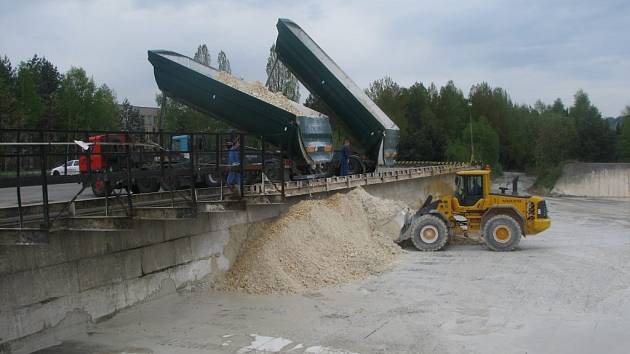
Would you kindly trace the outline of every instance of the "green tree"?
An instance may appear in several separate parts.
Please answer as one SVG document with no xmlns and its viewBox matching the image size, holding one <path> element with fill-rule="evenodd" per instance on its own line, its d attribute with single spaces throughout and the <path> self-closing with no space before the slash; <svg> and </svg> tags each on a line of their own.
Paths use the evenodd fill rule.
<svg viewBox="0 0 630 354">
<path fill-rule="evenodd" d="M 203 44 L 198 46 L 197 50 L 194 56 L 194 60 L 198 62 L 207 66 L 210 66 L 211 62 L 211 58 L 207 47 L 206 44 Z"/>
<path fill-rule="evenodd" d="M 624 111 L 622 113 L 619 131 L 619 135 L 617 139 L 617 149 L 618 157 L 619 161 L 630 162 L 630 105 L 625 107 Z"/>
<path fill-rule="evenodd" d="M 18 126 L 23 128 L 36 129 L 40 129 L 45 127 L 45 125 L 42 118 L 45 110 L 45 107 L 37 91 L 37 85 L 31 69 L 24 65 L 20 65 L 17 76 L 16 89 L 16 94 L 19 112 L 19 121 Z"/>
<path fill-rule="evenodd" d="M 549 110 L 554 113 L 557 114 L 564 116 L 568 116 L 568 109 L 566 109 L 561 99 L 557 98 L 552 105 Z"/>
<path fill-rule="evenodd" d="M 299 83 L 296 77 L 291 72 L 278 58 L 275 49 L 275 42 L 270 49 L 269 55 L 266 66 L 267 80 L 266 87 L 273 92 L 281 92 L 284 96 L 298 103 L 300 98 Z"/>
<path fill-rule="evenodd" d="M 501 166 L 499 163 L 499 137 L 486 118 L 482 116 L 478 119 L 472 122 L 474 152 L 474 160 L 483 162 L 485 164 L 490 164 L 495 171 L 501 171 Z M 471 157 L 470 130 L 470 122 L 461 133 L 461 137 L 448 145 L 447 154 L 449 160 L 458 161 L 469 161 Z"/>
<path fill-rule="evenodd" d="M 221 71 L 227 72 L 227 73 L 231 74 L 231 67 L 230 62 L 227 57 L 224 51 L 222 49 L 217 56 L 218 68 Z"/>
<path fill-rule="evenodd" d="M 407 132 L 407 122 L 405 118 L 403 99 L 404 89 L 401 87 L 388 76 L 385 77 L 370 83 L 369 88 L 365 90 L 365 92 L 379 108 L 389 116 L 398 126 L 402 132 Z"/>
<path fill-rule="evenodd" d="M 437 103 L 435 113 L 438 119 L 443 125 L 448 139 L 455 139 L 465 126 L 468 121 L 469 110 L 467 105 L 467 101 L 464 96 L 461 90 L 458 89 L 452 81 L 448 81 L 447 85 L 441 88 L 437 99 Z"/>
<path fill-rule="evenodd" d="M 17 126 L 18 104 L 15 94 L 16 75 L 14 70 L 8 57 L 5 56 L 0 59 L 0 126 L 6 128 L 13 128 Z"/>
<path fill-rule="evenodd" d="M 56 108 L 56 94 L 60 86 L 62 76 L 54 65 L 44 57 L 39 57 L 35 54 L 28 62 L 21 63 L 31 71 L 34 80 L 37 86 L 37 91 L 44 106 L 44 110 L 42 113 L 42 128 L 51 129 L 56 128 L 59 115 Z"/>
<path fill-rule="evenodd" d="M 119 118 L 118 108 L 114 92 L 105 85 L 97 86 L 93 79 L 88 77 L 84 69 L 73 67 L 64 75 L 58 95 L 58 101 L 59 111 L 63 118 L 60 123 L 60 126 L 66 129 L 81 130 L 113 130 L 119 128 Z"/>
<path fill-rule="evenodd" d="M 129 131 L 144 131 L 144 122 L 140 115 L 139 110 L 133 107 L 129 102 L 126 97 L 121 105 L 119 113 L 120 119 L 120 126 L 122 130 Z"/>
<path fill-rule="evenodd" d="M 535 148 L 534 153 L 536 170 L 541 173 L 557 166 L 567 160 L 575 158 L 576 148 L 575 143 L 577 139 L 577 134 L 574 121 L 566 115 L 555 113 L 558 111 L 553 109 L 543 113 L 539 122 L 539 132 L 533 145 Z"/>
<path fill-rule="evenodd" d="M 577 133 L 577 156 L 584 161 L 591 161 L 604 162 L 614 160 L 615 154 L 615 147 L 614 134 L 610 130 L 608 126 L 602 118 L 599 111 L 591 102 L 587 94 L 580 89 L 574 96 L 574 104 L 569 110 L 569 116 L 574 119 Z"/>
</svg>

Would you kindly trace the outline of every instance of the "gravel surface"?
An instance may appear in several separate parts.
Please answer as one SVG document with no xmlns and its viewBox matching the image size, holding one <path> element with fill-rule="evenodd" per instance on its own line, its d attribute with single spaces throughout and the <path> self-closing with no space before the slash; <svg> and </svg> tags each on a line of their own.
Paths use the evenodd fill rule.
<svg viewBox="0 0 630 354">
<path fill-rule="evenodd" d="M 277 294 L 258 295 L 201 288 L 191 292 L 178 292 L 124 311 L 111 319 L 92 325 L 82 331 L 60 335 L 54 339 L 63 343 L 40 353 L 150 353 L 161 354 L 234 353 L 268 353 L 274 350 L 284 353 L 480 353 L 488 354 L 535 353 L 628 353 L 630 339 L 630 200 L 605 200 L 574 198 L 548 198 L 553 227 L 540 235 L 522 240 L 519 251 L 504 253 L 490 252 L 480 245 L 450 245 L 443 252 L 423 253 L 410 249 L 401 256 L 391 271 L 349 283 L 296 294 L 281 295 Z"/>
</svg>

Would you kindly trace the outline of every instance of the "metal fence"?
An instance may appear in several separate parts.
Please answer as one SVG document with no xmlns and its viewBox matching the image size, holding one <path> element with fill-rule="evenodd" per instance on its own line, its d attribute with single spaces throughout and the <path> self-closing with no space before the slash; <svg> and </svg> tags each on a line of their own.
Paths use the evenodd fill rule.
<svg viewBox="0 0 630 354">
<path fill-rule="evenodd" d="M 165 197 L 184 199 L 195 210 L 199 196 L 219 199 L 243 197 L 247 185 L 268 181 L 284 183 L 284 152 L 268 143 L 266 137 L 231 131 L 215 133 L 185 132 L 161 132 L 157 133 L 137 132 L 103 131 L 23 130 L 0 129 L 0 188 L 15 188 L 18 216 L 14 226 L 25 228 L 23 188 L 30 186 L 41 186 L 41 216 L 38 227 L 47 230 L 56 218 L 66 215 L 73 202 L 87 189 L 92 191 L 96 197 L 105 197 L 103 213 L 108 216 L 114 205 L 128 216 L 133 216 L 133 195 L 162 192 Z M 52 185 L 79 183 L 78 191 L 61 210 L 55 210 L 55 215 L 51 215 L 49 204 L 49 192 Z"/>
</svg>

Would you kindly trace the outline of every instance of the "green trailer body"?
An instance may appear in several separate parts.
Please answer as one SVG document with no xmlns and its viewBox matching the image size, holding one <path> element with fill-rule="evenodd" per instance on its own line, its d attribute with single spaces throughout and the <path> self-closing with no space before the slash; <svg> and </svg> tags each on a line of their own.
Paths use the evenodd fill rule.
<svg viewBox="0 0 630 354">
<path fill-rule="evenodd" d="M 331 144 L 332 138 L 328 117 L 318 113 L 311 116 L 299 116 L 255 97 L 215 79 L 219 72 L 215 69 L 197 62 L 189 57 L 171 51 L 157 50 L 148 50 L 148 59 L 154 67 L 154 75 L 159 88 L 164 94 L 247 133 L 265 136 L 267 140 L 278 147 L 290 152 L 294 158 L 301 158 L 310 166 L 329 164 L 332 158 Z"/>
<path fill-rule="evenodd" d="M 396 157 L 399 138 L 399 128 L 339 67 L 317 44 L 308 34 L 292 21 L 287 19 L 279 19 L 277 25 L 278 34 L 275 47 L 278 57 L 287 68 L 307 87 L 309 91 L 320 97 L 324 102 L 344 124 L 354 141 L 353 145 L 372 159 L 382 164 L 389 165 L 393 164 Z"/>
</svg>

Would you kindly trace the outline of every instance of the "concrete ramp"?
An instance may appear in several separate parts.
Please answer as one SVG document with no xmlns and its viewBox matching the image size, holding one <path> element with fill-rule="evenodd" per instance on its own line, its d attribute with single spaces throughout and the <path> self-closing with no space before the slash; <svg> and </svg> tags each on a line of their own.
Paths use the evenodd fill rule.
<svg viewBox="0 0 630 354">
<path fill-rule="evenodd" d="M 630 197 L 630 163 L 567 163 L 564 168 L 562 175 L 552 190 L 553 194 L 572 196 L 597 197 Z"/>
</svg>

